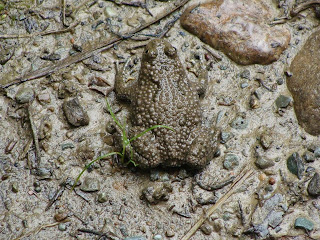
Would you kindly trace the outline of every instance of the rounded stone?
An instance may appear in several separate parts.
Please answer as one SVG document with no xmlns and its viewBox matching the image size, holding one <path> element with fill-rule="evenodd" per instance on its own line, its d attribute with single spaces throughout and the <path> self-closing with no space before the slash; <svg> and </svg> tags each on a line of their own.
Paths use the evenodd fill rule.
<svg viewBox="0 0 320 240">
<path fill-rule="evenodd" d="M 276 99 L 275 103 L 278 109 L 279 108 L 286 108 L 290 103 L 292 101 L 290 97 L 282 95 L 281 95 Z"/>
<path fill-rule="evenodd" d="M 65 223 L 61 223 L 58 225 L 58 229 L 61 231 L 66 231 L 67 229 L 67 227 Z"/>
<path fill-rule="evenodd" d="M 275 165 L 274 161 L 263 157 L 258 157 L 256 161 L 255 160 L 255 165 L 261 169 L 265 169 L 271 167 Z"/>
<path fill-rule="evenodd" d="M 227 154 L 225 157 L 225 159 L 223 164 L 224 168 L 228 169 L 226 170 L 231 170 L 238 166 L 239 164 L 239 159 L 237 155 L 233 154 Z"/>
<path fill-rule="evenodd" d="M 309 37 L 305 44 L 293 60 L 290 69 L 292 76 L 288 76 L 287 85 L 293 97 L 294 103 L 294 109 L 299 123 L 305 130 L 307 132 L 312 135 L 320 135 L 320 103 L 319 99 L 320 91 L 320 51 L 319 44 L 320 46 L 320 30 L 317 30 Z"/>
<path fill-rule="evenodd" d="M 15 96 L 17 102 L 22 104 L 25 103 L 31 102 L 34 98 L 34 92 L 32 88 L 27 88 L 29 87 L 23 88 L 25 87 L 21 88 L 20 88 Z"/>
<path fill-rule="evenodd" d="M 94 178 L 86 177 L 84 180 L 84 181 L 80 187 L 81 190 L 85 192 L 92 192 L 99 191 L 100 189 L 100 184 L 98 180 Z"/>
</svg>

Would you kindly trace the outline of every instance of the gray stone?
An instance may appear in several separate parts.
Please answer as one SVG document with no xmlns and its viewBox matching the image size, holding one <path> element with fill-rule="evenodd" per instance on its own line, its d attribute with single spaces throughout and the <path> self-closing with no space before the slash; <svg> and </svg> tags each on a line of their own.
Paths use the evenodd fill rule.
<svg viewBox="0 0 320 240">
<path fill-rule="evenodd" d="M 301 179 L 304 171 L 304 165 L 300 156 L 297 152 L 294 152 L 287 160 L 287 167 L 291 173 L 295 174 L 299 179 Z"/>
<path fill-rule="evenodd" d="M 292 101 L 291 98 L 283 95 L 281 95 L 276 99 L 275 103 L 278 108 L 286 108 L 290 103 Z"/>
<path fill-rule="evenodd" d="M 320 147 L 316 147 L 314 151 L 314 155 L 316 158 L 320 157 Z"/>
<path fill-rule="evenodd" d="M 255 162 L 256 166 L 260 168 L 261 169 L 265 169 L 271 167 L 275 165 L 274 161 L 266 158 L 265 157 L 261 157 L 259 156 Z"/>
<path fill-rule="evenodd" d="M 302 156 L 305 161 L 308 162 L 314 162 L 315 161 L 315 157 L 313 153 L 307 151 L 302 155 L 304 156 Z"/>
<path fill-rule="evenodd" d="M 89 119 L 88 115 L 84 110 L 79 101 L 78 98 L 74 98 L 74 99 L 66 101 L 63 104 L 63 110 L 65 115 L 67 119 L 70 124 L 77 127 L 80 126 L 84 126 L 89 124 Z"/>
<path fill-rule="evenodd" d="M 83 180 L 85 181 L 81 184 L 80 189 L 85 192 L 92 192 L 99 191 L 100 189 L 100 184 L 98 180 L 95 178 L 87 177 Z"/>
<path fill-rule="evenodd" d="M 226 170 L 231 170 L 238 166 L 239 164 L 239 159 L 237 155 L 233 154 L 227 154 L 225 157 L 225 159 L 223 164 L 224 168 L 228 169 Z"/>
<path fill-rule="evenodd" d="M 145 237 L 141 236 L 134 236 L 132 237 L 128 237 L 123 240 L 147 240 Z"/>
<path fill-rule="evenodd" d="M 230 125 L 231 125 L 232 128 L 239 129 L 245 129 L 248 125 L 248 121 L 244 118 L 240 116 L 238 117 L 237 117 L 232 121 Z"/>
<path fill-rule="evenodd" d="M 303 217 L 300 217 L 295 220 L 295 222 L 294 227 L 298 229 L 303 229 L 307 231 L 312 231 L 314 226 L 313 222 L 312 222 L 309 220 Z"/>
<path fill-rule="evenodd" d="M 316 172 L 310 181 L 308 185 L 307 190 L 310 196 L 316 197 L 320 196 L 320 175 L 317 173 Z"/>
<path fill-rule="evenodd" d="M 67 229 L 67 227 L 65 223 L 59 223 L 58 228 L 60 231 L 66 231 Z"/>
<path fill-rule="evenodd" d="M 156 234 L 153 238 L 155 240 L 162 240 L 162 236 L 160 234 Z"/>
<path fill-rule="evenodd" d="M 35 96 L 33 89 L 31 88 L 25 87 L 27 88 L 21 87 L 23 88 L 20 88 L 15 96 L 17 102 L 23 104 L 23 103 L 27 103 L 33 101 L 33 100 Z"/>
</svg>

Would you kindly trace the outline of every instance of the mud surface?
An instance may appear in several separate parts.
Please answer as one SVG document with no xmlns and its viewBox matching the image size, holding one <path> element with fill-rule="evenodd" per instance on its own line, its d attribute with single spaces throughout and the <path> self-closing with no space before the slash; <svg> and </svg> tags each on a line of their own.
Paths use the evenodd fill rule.
<svg viewBox="0 0 320 240">
<path fill-rule="evenodd" d="M 226 193 L 234 176 L 238 175 L 244 167 L 248 166 L 254 169 L 254 174 L 243 183 L 228 200 L 213 213 L 191 239 L 266 239 L 271 236 L 283 239 L 320 239 L 320 201 L 316 198 L 319 193 L 319 185 L 320 149 L 319 136 L 311 136 L 299 125 L 294 111 L 292 97 L 286 86 L 286 75 L 290 74 L 289 66 L 310 35 L 318 28 L 319 24 L 313 9 L 308 9 L 283 25 L 290 30 L 291 37 L 290 44 L 277 61 L 269 65 L 257 65 L 239 66 L 222 53 L 211 48 L 180 27 L 178 18 L 184 9 L 199 1 L 192 0 L 179 11 L 172 13 L 166 18 L 142 31 L 132 39 L 120 41 L 109 49 L 41 78 L 14 85 L 0 92 L 0 239 L 131 239 L 140 239 L 180 239 L 212 205 Z M 175 47 L 190 79 L 196 81 L 198 68 L 204 64 L 208 66 L 209 84 L 202 105 L 206 124 L 215 124 L 221 131 L 220 153 L 200 172 L 182 168 L 142 171 L 131 166 L 127 167 L 119 165 L 116 158 L 109 157 L 96 162 L 80 178 L 81 185 L 71 190 L 72 184 L 85 165 L 97 157 L 113 151 L 114 122 L 108 111 L 105 100 L 106 96 L 121 123 L 127 115 L 127 104 L 116 100 L 113 90 L 116 69 L 114 63 L 124 64 L 131 57 L 133 67 L 129 77 L 137 77 L 143 47 L 151 37 L 164 37 Z M 4 86 L 17 78 L 59 62 L 69 56 L 75 56 L 119 33 L 124 33 L 152 21 L 155 17 L 173 7 L 179 1 L 147 1 L 147 8 L 143 8 L 144 1 L 130 1 L 143 4 L 138 7 L 115 3 L 111 1 L 87 1 L 67 0 L 64 8 L 59 0 L 33 1 L 0 1 L 0 84 Z M 270 15 L 283 16 L 293 7 L 294 1 L 269 1 L 274 12 Z M 63 110 L 63 103 L 76 98 L 82 117 L 78 113 L 72 124 Z M 67 25 L 71 31 L 47 34 L 40 33 L 65 29 Z"/>
</svg>

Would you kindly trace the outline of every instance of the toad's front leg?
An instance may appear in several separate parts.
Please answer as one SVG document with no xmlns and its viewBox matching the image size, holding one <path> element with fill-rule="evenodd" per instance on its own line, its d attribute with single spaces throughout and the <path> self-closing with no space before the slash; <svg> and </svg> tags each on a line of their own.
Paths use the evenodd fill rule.
<svg viewBox="0 0 320 240">
<path fill-rule="evenodd" d="M 130 63 L 131 59 L 129 58 L 126 62 L 122 68 L 120 68 L 118 63 L 116 63 L 116 72 L 114 89 L 118 98 L 120 99 L 131 100 L 133 95 L 133 91 L 135 90 L 137 83 L 137 79 L 134 78 L 130 76 L 130 72 L 128 73 L 131 69 L 132 68 Z"/>
</svg>

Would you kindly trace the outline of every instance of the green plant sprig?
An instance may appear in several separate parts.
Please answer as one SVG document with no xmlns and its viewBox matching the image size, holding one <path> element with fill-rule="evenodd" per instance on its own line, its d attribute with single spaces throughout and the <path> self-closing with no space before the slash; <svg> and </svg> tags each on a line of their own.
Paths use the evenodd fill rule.
<svg viewBox="0 0 320 240">
<path fill-rule="evenodd" d="M 174 131 L 174 129 L 170 127 L 163 125 L 155 125 L 143 131 L 130 139 L 128 137 L 126 129 L 126 121 L 124 121 L 124 125 L 123 123 L 122 125 L 116 117 L 107 99 L 106 98 L 106 102 L 108 110 L 113 120 L 120 129 L 121 130 L 122 146 L 122 151 L 120 152 L 111 152 L 101 156 L 95 159 L 86 165 L 81 172 L 77 177 L 73 185 L 71 190 L 73 190 L 82 175 L 91 165 L 97 161 L 110 156 L 115 155 L 119 155 L 121 158 L 121 163 L 124 164 L 125 158 L 125 154 L 127 147 L 130 151 L 130 157 L 129 161 L 125 164 L 127 165 L 131 163 L 136 167 L 139 165 L 133 161 L 133 149 L 131 145 L 131 142 L 141 137 L 147 133 L 148 132 L 156 128 L 161 128 L 159 127 L 170 129 L 168 130 Z"/>
</svg>

